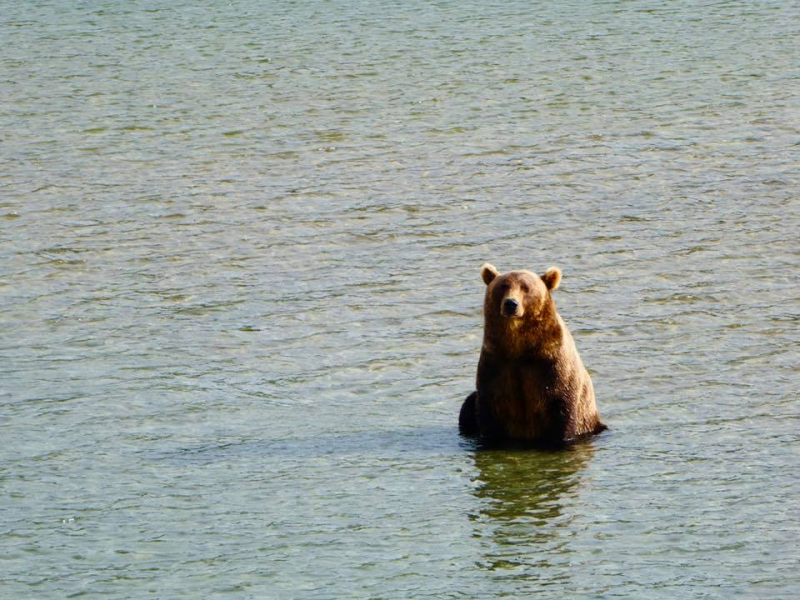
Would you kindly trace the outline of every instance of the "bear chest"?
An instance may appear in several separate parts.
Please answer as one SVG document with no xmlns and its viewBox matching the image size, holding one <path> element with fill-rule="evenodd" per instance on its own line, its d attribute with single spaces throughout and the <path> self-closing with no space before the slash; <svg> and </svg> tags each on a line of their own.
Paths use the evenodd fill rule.
<svg viewBox="0 0 800 600">
<path fill-rule="evenodd" d="M 478 389 L 480 401 L 486 402 L 494 418 L 511 437 L 536 438 L 545 431 L 549 431 L 558 419 L 561 409 L 555 389 L 556 379 L 555 370 L 551 364 L 543 362 L 522 363 L 518 362 L 496 363 L 486 363 L 479 376 Z"/>
</svg>

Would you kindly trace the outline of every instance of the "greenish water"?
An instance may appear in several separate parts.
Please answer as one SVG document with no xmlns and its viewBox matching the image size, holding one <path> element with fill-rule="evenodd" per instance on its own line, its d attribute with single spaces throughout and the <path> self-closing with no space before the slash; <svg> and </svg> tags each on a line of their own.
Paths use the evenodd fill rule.
<svg viewBox="0 0 800 600">
<path fill-rule="evenodd" d="M 636 598 L 794 598 L 800 595 L 800 404 L 798 400 L 800 173 L 800 7 L 794 2 L 390 2 L 386 1 L 208 2 L 0 2 L 0 499 L 0 598 Z M 564 279 L 556 299 L 594 379 L 601 414 L 611 431 L 563 452 L 480 451 L 456 434 L 457 409 L 473 387 L 482 331 L 480 264 L 488 259 L 501 269 L 562 267 Z"/>
</svg>

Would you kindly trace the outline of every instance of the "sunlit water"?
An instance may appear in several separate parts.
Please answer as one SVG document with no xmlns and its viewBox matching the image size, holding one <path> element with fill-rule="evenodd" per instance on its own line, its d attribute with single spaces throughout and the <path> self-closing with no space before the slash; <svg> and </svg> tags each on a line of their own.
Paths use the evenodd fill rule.
<svg viewBox="0 0 800 600">
<path fill-rule="evenodd" d="M 86 2 L 0 2 L 0 597 L 5 598 L 660 598 L 797 598 L 800 594 L 800 420 L 798 356 L 800 213 L 800 6 L 793 2 L 393 2 L 383 1 Z M 472 389 L 482 333 L 480 264 L 488 259 L 501 269 L 562 267 L 565 279 L 555 297 L 594 379 L 601 415 L 611 430 L 592 441 L 561 452 L 479 450 L 455 431 L 460 402 Z"/>
</svg>

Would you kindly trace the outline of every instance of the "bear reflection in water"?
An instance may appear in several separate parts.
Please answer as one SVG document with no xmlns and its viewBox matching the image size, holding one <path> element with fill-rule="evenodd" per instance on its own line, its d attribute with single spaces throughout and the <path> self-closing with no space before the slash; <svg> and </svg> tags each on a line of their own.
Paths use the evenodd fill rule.
<svg viewBox="0 0 800 600">
<path fill-rule="evenodd" d="M 474 456 L 477 472 L 475 494 L 482 504 L 478 514 L 473 516 L 477 537 L 492 539 L 481 565 L 492 571 L 518 568 L 522 566 L 547 566 L 553 564 L 559 554 L 568 554 L 569 523 L 574 517 L 570 509 L 583 486 L 579 485 L 584 477 L 584 472 L 595 451 L 591 441 L 582 441 L 558 450 L 534 451 L 527 449 L 509 450 L 505 449 L 477 450 Z M 518 575 L 527 577 L 524 568 Z M 543 552 L 542 544 L 546 546 L 548 552 Z M 537 576 L 545 576 L 540 569 Z"/>
</svg>

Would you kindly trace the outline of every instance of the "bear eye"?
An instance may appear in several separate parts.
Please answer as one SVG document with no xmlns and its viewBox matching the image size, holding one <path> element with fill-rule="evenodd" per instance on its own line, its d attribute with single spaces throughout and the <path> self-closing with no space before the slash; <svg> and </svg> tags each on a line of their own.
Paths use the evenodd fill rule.
<svg viewBox="0 0 800 600">
<path fill-rule="evenodd" d="M 530 290 L 529 286 L 526 284 L 522 284 L 521 287 L 521 291 L 524 293 L 528 293 Z"/>
</svg>

